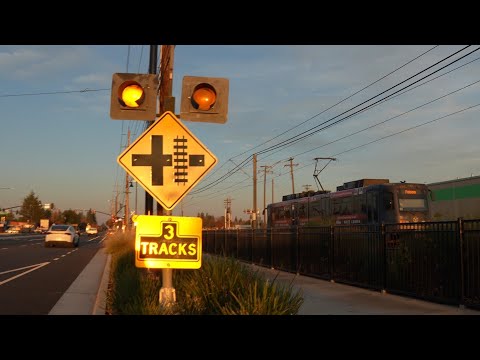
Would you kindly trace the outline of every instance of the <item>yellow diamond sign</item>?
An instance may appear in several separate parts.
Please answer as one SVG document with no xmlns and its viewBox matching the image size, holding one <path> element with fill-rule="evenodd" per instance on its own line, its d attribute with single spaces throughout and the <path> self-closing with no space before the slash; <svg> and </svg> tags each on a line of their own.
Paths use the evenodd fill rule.
<svg viewBox="0 0 480 360">
<path fill-rule="evenodd" d="M 217 162 L 217 158 L 180 122 L 172 112 L 166 112 L 159 118 L 122 153 L 118 156 L 117 161 L 151 196 L 167 210 L 173 209 L 180 201 L 214 166 Z"/>
</svg>

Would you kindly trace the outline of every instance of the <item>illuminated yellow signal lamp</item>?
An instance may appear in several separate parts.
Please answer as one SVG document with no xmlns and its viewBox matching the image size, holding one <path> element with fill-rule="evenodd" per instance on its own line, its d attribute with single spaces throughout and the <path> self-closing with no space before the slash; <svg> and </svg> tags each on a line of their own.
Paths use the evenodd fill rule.
<svg viewBox="0 0 480 360">
<path fill-rule="evenodd" d="M 126 86 L 121 92 L 120 98 L 127 107 L 136 108 L 140 106 L 143 102 L 145 98 L 145 94 L 143 88 L 139 85 L 135 83 Z"/>
<path fill-rule="evenodd" d="M 201 122 L 225 123 L 227 121 L 228 109 L 229 80 L 225 78 L 202 77 L 184 76 L 182 83 L 182 91 L 180 117 L 183 120 L 187 120 Z"/>
<path fill-rule="evenodd" d="M 128 120 L 149 120 L 154 121 L 157 113 L 157 98 L 158 78 L 156 74 L 114 73 L 112 77 L 111 103 L 110 110 L 110 116 L 113 119 Z"/>
<path fill-rule="evenodd" d="M 197 85 L 193 91 L 192 98 L 192 105 L 196 108 L 203 111 L 209 111 L 214 105 L 216 101 L 217 96 L 214 88 L 213 88 L 208 84 L 204 83 Z"/>
</svg>

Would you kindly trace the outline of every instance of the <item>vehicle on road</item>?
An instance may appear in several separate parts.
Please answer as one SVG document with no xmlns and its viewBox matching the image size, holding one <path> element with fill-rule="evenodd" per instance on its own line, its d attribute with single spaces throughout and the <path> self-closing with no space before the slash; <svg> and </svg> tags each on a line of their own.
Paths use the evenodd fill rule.
<svg viewBox="0 0 480 360">
<path fill-rule="evenodd" d="M 17 226 L 13 226 L 9 227 L 6 231 L 6 233 L 13 234 L 17 234 L 21 232 L 21 227 Z"/>
<path fill-rule="evenodd" d="M 98 229 L 94 227 L 88 227 L 86 231 L 87 235 L 97 235 L 98 233 Z"/>
<path fill-rule="evenodd" d="M 62 224 L 58 224 L 51 226 L 46 234 L 45 239 L 45 247 L 67 246 L 72 247 L 78 247 L 80 239 L 80 236 L 72 225 Z"/>
</svg>

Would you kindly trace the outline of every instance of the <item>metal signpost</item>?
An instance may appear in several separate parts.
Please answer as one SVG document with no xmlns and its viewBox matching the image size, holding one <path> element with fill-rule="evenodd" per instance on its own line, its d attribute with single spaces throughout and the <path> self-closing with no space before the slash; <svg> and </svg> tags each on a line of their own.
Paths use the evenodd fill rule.
<svg viewBox="0 0 480 360">
<path fill-rule="evenodd" d="M 166 210 L 171 211 L 182 199 L 217 163 L 217 159 L 176 117 L 172 112 L 166 111 L 141 135 L 118 156 L 117 162 Z M 135 265 L 139 267 L 162 269 L 162 286 L 159 296 L 160 303 L 170 305 L 176 301 L 175 289 L 172 284 L 172 269 L 197 269 L 201 267 L 202 241 L 202 219 L 193 217 L 157 216 L 149 214 L 133 216 L 136 231 L 135 242 Z"/>
</svg>

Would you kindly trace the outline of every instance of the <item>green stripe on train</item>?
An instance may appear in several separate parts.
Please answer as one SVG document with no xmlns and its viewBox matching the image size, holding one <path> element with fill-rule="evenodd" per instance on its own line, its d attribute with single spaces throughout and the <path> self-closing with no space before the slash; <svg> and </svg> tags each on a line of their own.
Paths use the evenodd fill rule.
<svg viewBox="0 0 480 360">
<path fill-rule="evenodd" d="M 442 201 L 458 199 L 480 198 L 480 184 L 473 185 L 469 185 L 460 187 L 454 187 L 443 189 L 437 190 L 433 190 L 435 201 Z"/>
</svg>

